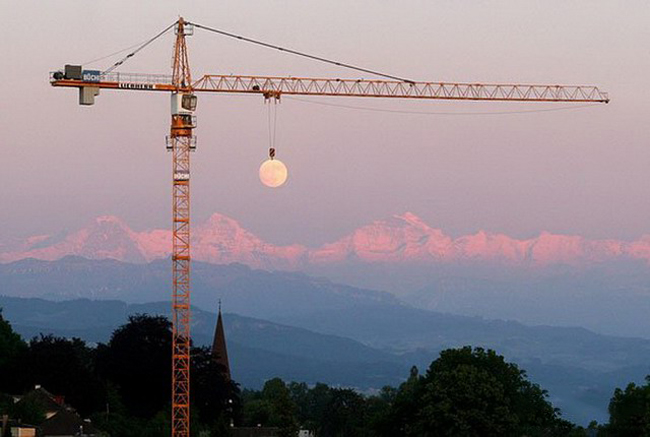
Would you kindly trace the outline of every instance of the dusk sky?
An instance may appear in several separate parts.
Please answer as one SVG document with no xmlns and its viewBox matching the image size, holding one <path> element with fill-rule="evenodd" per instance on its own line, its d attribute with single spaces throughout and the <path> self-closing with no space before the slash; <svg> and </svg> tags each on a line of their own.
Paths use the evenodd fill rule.
<svg viewBox="0 0 650 437">
<path fill-rule="evenodd" d="M 90 61 L 146 40 L 183 15 L 188 20 L 310 53 L 416 80 L 597 85 L 610 94 L 611 103 L 606 105 L 456 102 L 312 97 L 284 98 L 278 109 L 277 154 L 289 169 L 289 182 L 280 189 L 265 188 L 258 179 L 258 167 L 268 154 L 267 107 L 260 96 L 198 94 L 198 151 L 193 155 L 192 212 L 198 222 L 217 212 L 230 216 L 268 242 L 314 245 L 333 240 L 370 221 L 410 211 L 453 236 L 483 230 L 524 238 L 546 231 L 597 238 L 635 239 L 650 232 L 649 176 L 650 172 L 650 25 L 650 4 L 647 0 L 609 1 L 295 1 L 55 1 L 0 1 L 1 92 L 5 103 L 0 113 L 0 205 L 1 239 L 74 230 L 98 215 L 117 215 L 137 230 L 169 227 L 171 212 L 171 156 L 164 150 L 170 122 L 168 94 L 103 90 L 93 107 L 79 107 L 76 90 L 52 88 L 47 74 L 69 62 L 103 70 L 119 59 L 119 55 L 90 65 Z M 188 42 L 193 77 L 209 73 L 365 78 L 372 76 L 312 62 L 196 30 Z M 118 69 L 123 72 L 170 73 L 173 33 L 169 33 Z M 437 113 L 428 115 L 367 111 L 319 104 Z M 511 114 L 486 114 L 564 108 L 568 110 Z"/>
</svg>

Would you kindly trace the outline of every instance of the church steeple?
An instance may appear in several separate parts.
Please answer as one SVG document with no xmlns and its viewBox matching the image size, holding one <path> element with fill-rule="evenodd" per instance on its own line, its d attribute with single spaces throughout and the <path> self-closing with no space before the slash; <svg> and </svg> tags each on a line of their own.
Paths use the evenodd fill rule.
<svg viewBox="0 0 650 437">
<path fill-rule="evenodd" d="M 223 325 L 221 309 L 221 300 L 219 300 L 219 307 L 218 316 L 212 348 L 212 356 L 215 361 L 223 367 L 224 371 L 224 375 L 229 381 L 231 378 L 230 369 L 227 351 L 225 336 Z"/>
</svg>

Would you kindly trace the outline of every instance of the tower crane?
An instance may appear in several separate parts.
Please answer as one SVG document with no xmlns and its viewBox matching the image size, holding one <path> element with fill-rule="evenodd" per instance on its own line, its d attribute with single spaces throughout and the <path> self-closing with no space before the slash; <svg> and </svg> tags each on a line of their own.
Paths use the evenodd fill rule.
<svg viewBox="0 0 650 437">
<path fill-rule="evenodd" d="M 368 97 L 398 99 L 494 101 L 525 102 L 572 102 L 609 103 L 608 95 L 595 86 L 580 86 L 421 82 L 396 77 L 272 45 L 180 19 L 107 70 L 85 70 L 81 65 L 66 65 L 64 70 L 50 73 L 51 86 L 79 88 L 79 105 L 92 105 L 100 90 L 168 92 L 171 96 L 171 125 L 166 147 L 172 154 L 172 324 L 173 328 L 172 365 L 172 437 L 190 437 L 190 432 L 190 157 L 197 146 L 193 132 L 196 126 L 195 114 L 198 93 L 258 94 L 267 99 L 279 99 L 283 95 L 353 97 Z M 290 77 L 221 75 L 205 75 L 194 81 L 191 75 L 185 36 L 192 35 L 195 27 L 289 53 L 384 77 L 372 80 L 356 79 Z M 123 73 L 115 71 L 120 64 L 173 27 L 176 33 L 172 75 Z"/>
</svg>

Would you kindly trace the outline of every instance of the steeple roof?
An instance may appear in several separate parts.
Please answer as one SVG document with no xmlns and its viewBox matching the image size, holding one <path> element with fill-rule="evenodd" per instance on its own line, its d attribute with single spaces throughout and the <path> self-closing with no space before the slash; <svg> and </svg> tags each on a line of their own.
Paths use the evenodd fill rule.
<svg viewBox="0 0 650 437">
<path fill-rule="evenodd" d="M 219 309 L 217 323 L 212 348 L 212 356 L 215 361 L 223 367 L 225 376 L 229 381 L 231 378 L 230 369 L 226 343 L 221 310 L 221 302 L 219 302 Z"/>
</svg>

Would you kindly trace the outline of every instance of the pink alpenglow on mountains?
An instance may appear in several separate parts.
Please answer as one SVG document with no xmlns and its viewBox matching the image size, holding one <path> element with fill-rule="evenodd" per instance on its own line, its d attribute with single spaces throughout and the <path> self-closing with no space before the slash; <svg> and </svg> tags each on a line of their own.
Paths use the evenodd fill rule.
<svg viewBox="0 0 650 437">
<path fill-rule="evenodd" d="M 545 266 L 554 264 L 581 265 L 620 259 L 637 259 L 650 263 L 650 234 L 632 242 L 609 240 L 589 240 L 579 236 L 556 235 L 544 232 L 534 239 L 520 240 L 501 234 L 494 234 L 483 231 L 454 239 L 444 234 L 442 230 L 431 227 L 413 213 L 407 213 L 371 223 L 334 242 L 315 248 L 308 248 L 300 245 L 278 246 L 268 243 L 241 227 L 234 219 L 215 213 L 205 222 L 194 228 L 192 253 L 195 260 L 218 264 L 238 262 L 256 268 L 290 270 L 297 270 L 310 265 L 322 265 L 348 262 L 406 264 L 421 265 L 472 261 L 481 262 L 494 262 L 525 266 Z M 86 227 L 63 236 L 35 236 L 13 245 L 0 246 L 0 262 L 9 262 L 27 258 L 54 260 L 70 255 L 80 256 L 92 259 L 113 259 L 129 262 L 142 263 L 170 256 L 171 232 L 167 230 L 133 231 L 119 217 L 103 216 L 96 219 Z"/>
</svg>

